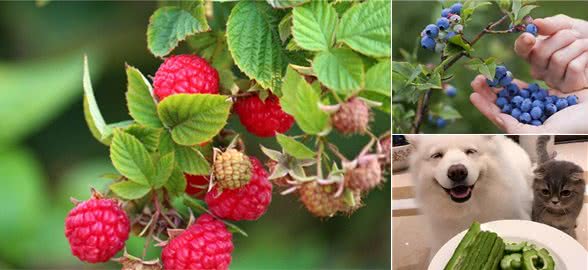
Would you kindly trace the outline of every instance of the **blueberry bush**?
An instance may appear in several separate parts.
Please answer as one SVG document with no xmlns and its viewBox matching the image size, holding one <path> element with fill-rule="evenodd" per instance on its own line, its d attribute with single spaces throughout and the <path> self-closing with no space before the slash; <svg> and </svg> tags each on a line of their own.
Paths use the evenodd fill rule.
<svg viewBox="0 0 588 270">
<path fill-rule="evenodd" d="M 387 121 L 373 122 L 374 110 L 389 116 L 391 77 L 390 44 L 390 1 L 333 1 L 270 0 L 221 3 L 198 1 L 162 1 L 151 16 L 147 28 L 147 47 L 153 56 L 165 60 L 154 76 L 145 76 L 138 68 L 126 64 L 127 86 L 126 99 L 130 120 L 108 123 L 103 116 L 90 77 L 91 59 L 85 58 L 83 79 L 84 95 L 83 104 L 85 120 L 93 136 L 108 148 L 116 172 L 107 172 L 102 176 L 110 181 L 106 189 L 93 192 L 88 201 L 75 201 L 76 206 L 68 216 L 66 232 L 73 253 L 83 261 L 94 263 L 107 256 L 91 256 L 105 245 L 101 242 L 94 243 L 91 236 L 102 234 L 106 229 L 94 227 L 113 226 L 122 230 L 115 242 L 125 241 L 129 234 L 145 238 L 143 252 L 135 255 L 126 252 L 114 259 L 126 267 L 141 267 L 145 269 L 178 268 L 226 268 L 231 264 L 232 241 L 226 239 L 225 230 L 245 236 L 245 231 L 235 221 L 256 220 L 264 213 L 272 200 L 272 185 L 284 195 L 295 194 L 310 213 L 320 218 L 328 218 L 338 214 L 349 215 L 361 207 L 369 192 L 380 186 L 390 165 L 390 132 Z M 365 144 L 352 156 L 344 155 L 335 140 L 339 136 L 351 136 Z M 241 126 L 256 136 L 274 138 L 279 148 L 245 144 Z M 98 213 L 95 219 L 79 213 L 118 212 L 117 206 L 124 210 L 131 224 L 127 229 L 125 219 L 118 221 L 101 220 Z M 146 259 L 147 250 L 154 245 L 163 246 L 163 257 Z M 191 250 L 191 245 L 207 241 L 208 254 L 201 249 Z M 231 113 L 239 116 L 240 124 L 228 124 Z M 211 240 L 211 230 L 224 237 L 217 243 Z M 89 237 L 86 227 L 76 227 L 92 222 L 103 225 L 90 227 Z M 252 156 L 247 153 L 260 151 L 265 155 Z M 109 209 L 99 208 L 103 200 Z"/>
</svg>

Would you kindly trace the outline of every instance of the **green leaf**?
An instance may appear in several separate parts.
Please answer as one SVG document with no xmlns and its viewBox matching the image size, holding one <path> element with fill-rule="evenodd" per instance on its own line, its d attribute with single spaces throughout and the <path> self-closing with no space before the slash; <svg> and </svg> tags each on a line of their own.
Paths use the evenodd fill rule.
<svg viewBox="0 0 588 270">
<path fill-rule="evenodd" d="M 312 88 L 305 80 L 302 76 L 298 74 L 295 70 L 288 66 L 284 80 L 283 90 L 283 95 L 280 99 L 281 106 L 284 111 L 294 117 L 299 127 L 305 132 L 309 134 L 316 135 L 326 134 L 330 130 L 329 123 L 329 115 L 319 108 L 320 97 L 319 93 Z"/>
<path fill-rule="evenodd" d="M 448 44 L 451 44 L 456 46 L 466 51 L 466 52 L 470 52 L 471 50 L 471 46 L 463 40 L 462 36 L 460 35 L 455 35 L 448 40 Z"/>
<path fill-rule="evenodd" d="M 337 23 L 337 13 L 333 7 L 326 1 L 313 1 L 313 2 L 300 6 L 294 8 L 292 13 L 293 15 L 293 23 L 292 32 L 294 39 L 300 48 L 312 51 L 326 51 L 333 45 L 335 30 Z"/>
<path fill-rule="evenodd" d="M 341 19 L 336 34 L 338 42 L 343 42 L 353 49 L 365 55 L 376 57 L 389 57 L 391 49 L 391 10 L 390 1 L 369 1 L 355 5 L 345 12 Z"/>
<path fill-rule="evenodd" d="M 185 177 L 183 173 L 180 169 L 176 168 L 175 168 L 172 173 L 169 179 L 165 184 L 164 187 L 165 187 L 167 191 L 176 196 L 178 196 L 184 194 L 186 187 L 186 181 Z"/>
<path fill-rule="evenodd" d="M 268 88 L 279 92 L 284 69 L 288 62 L 286 55 L 281 45 L 279 34 L 277 30 L 279 22 L 281 18 L 281 12 L 262 2 L 254 1 L 240 1 L 232 10 L 227 23 L 227 40 L 229 49 L 235 62 L 241 71 L 246 74 L 249 78 L 254 79 L 264 88 Z"/>
<path fill-rule="evenodd" d="M 163 7 L 156 10 L 150 18 L 147 33 L 147 39 L 148 47 L 152 54 L 158 57 L 162 57 L 168 54 L 177 46 L 179 42 L 183 40 L 188 36 L 202 32 L 209 31 L 210 28 L 206 20 L 203 1 L 196 1 L 199 3 L 191 9 L 191 12 L 178 7 Z"/>
<path fill-rule="evenodd" d="M 288 39 L 292 34 L 292 21 L 293 21 L 292 17 L 292 13 L 288 13 L 287 15 L 283 17 L 278 25 L 278 30 L 281 42 L 283 43 L 287 41 Z"/>
<path fill-rule="evenodd" d="M 227 96 L 220 95 L 204 94 L 193 95 L 189 94 L 177 94 L 168 97 L 158 104 L 158 111 L 160 118 L 166 126 L 170 128 L 173 140 L 178 144 L 191 146 L 211 140 L 226 124 L 230 112 L 231 104 Z"/>
<path fill-rule="evenodd" d="M 453 120 L 462 118 L 461 114 L 454 108 L 452 106 L 440 103 L 434 106 L 431 110 L 431 114 L 435 116 L 437 116 L 447 120 Z"/>
<path fill-rule="evenodd" d="M 519 9 L 518 13 L 516 13 L 515 18 L 515 23 L 517 24 L 521 22 L 523 18 L 527 15 L 534 9 L 538 7 L 537 5 L 526 5 Z"/>
<path fill-rule="evenodd" d="M 267 1 L 272 7 L 277 8 L 288 8 L 301 5 L 311 0 L 267 0 Z"/>
<path fill-rule="evenodd" d="M 151 186 L 155 188 L 159 188 L 165 185 L 169 179 L 172 174 L 174 168 L 175 162 L 174 158 L 175 154 L 173 153 L 169 153 L 165 155 L 162 155 L 157 163 L 156 168 L 156 174 L 152 182 Z"/>
<path fill-rule="evenodd" d="M 84 113 L 85 119 L 90 130 L 92 134 L 97 140 L 106 145 L 109 145 L 109 140 L 106 140 L 107 134 L 111 133 L 110 128 L 106 124 L 95 99 L 90 77 L 88 62 L 87 56 L 84 56 L 83 89 L 84 87 L 84 98 L 83 102 L 84 106 Z"/>
<path fill-rule="evenodd" d="M 361 58 L 350 49 L 343 48 L 339 48 L 328 51 L 321 52 L 313 59 L 312 67 L 321 83 L 340 94 L 348 95 L 362 88 L 365 78 L 363 62 Z"/>
<path fill-rule="evenodd" d="M 365 90 L 376 92 L 382 94 L 386 96 L 390 96 L 391 82 L 391 62 L 389 59 L 381 62 L 373 66 L 368 70 L 366 74 L 365 85 Z"/>
<path fill-rule="evenodd" d="M 128 84 L 126 96 L 129 112 L 135 121 L 143 125 L 154 128 L 162 127 L 161 121 L 159 119 L 157 114 L 155 98 L 151 95 L 153 91 L 151 85 L 138 69 L 127 65 L 126 70 Z"/>
<path fill-rule="evenodd" d="M 494 78 L 496 65 L 495 60 L 496 62 L 496 58 L 492 57 L 490 57 L 483 62 L 480 58 L 475 58 L 465 63 L 465 67 L 471 70 L 477 71 L 478 72 L 483 75 L 487 78 L 490 79 L 490 78 Z"/>
<path fill-rule="evenodd" d="M 140 184 L 130 181 L 121 181 L 123 182 L 112 183 L 109 187 L 116 195 L 124 199 L 128 200 L 132 200 L 139 199 L 143 197 L 152 189 L 148 186 Z"/>
<path fill-rule="evenodd" d="M 362 91 L 358 96 L 363 97 L 369 100 L 375 101 L 381 103 L 381 105 L 376 107 L 375 108 L 386 113 L 390 114 L 391 110 L 391 98 L 389 94 L 383 94 L 379 92 L 367 91 Z"/>
<path fill-rule="evenodd" d="M 288 136 L 281 134 L 276 135 L 277 141 L 286 153 L 298 159 L 310 159 L 315 157 L 315 153 L 305 145 Z"/>
<path fill-rule="evenodd" d="M 194 175 L 206 175 L 210 173 L 210 165 L 206 159 L 201 152 L 194 147 L 178 145 L 176 145 L 176 159 L 181 169 L 185 172 Z"/>
<path fill-rule="evenodd" d="M 160 136 L 163 130 L 159 128 L 152 128 L 135 124 L 124 129 L 125 132 L 132 135 L 142 143 L 145 147 L 147 151 L 152 153 L 157 151 L 159 142 Z"/>
<path fill-rule="evenodd" d="M 144 145 L 135 137 L 123 131 L 116 131 L 115 130 L 110 149 L 110 157 L 114 166 L 119 172 L 130 180 L 138 184 L 149 185 L 155 173 L 152 160 Z"/>
<path fill-rule="evenodd" d="M 512 5 L 511 0 L 499 0 L 498 3 L 499 3 L 499 7 L 504 10 L 510 10 L 511 6 Z"/>
</svg>

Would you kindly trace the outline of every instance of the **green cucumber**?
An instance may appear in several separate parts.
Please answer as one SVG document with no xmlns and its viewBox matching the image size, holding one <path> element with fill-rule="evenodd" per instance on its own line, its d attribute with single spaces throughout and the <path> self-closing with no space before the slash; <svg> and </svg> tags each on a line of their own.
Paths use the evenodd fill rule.
<svg viewBox="0 0 588 270">
<path fill-rule="evenodd" d="M 492 250 L 494 244 L 497 240 L 497 234 L 493 232 L 490 232 L 488 238 L 483 246 L 479 255 L 478 255 L 476 260 L 471 269 L 482 269 L 482 268 L 487 260 Z"/>
<path fill-rule="evenodd" d="M 473 242 L 476 237 L 480 232 L 480 224 L 477 222 L 473 222 L 467 232 L 462 239 L 457 247 L 448 263 L 443 270 L 451 270 L 456 269 L 456 266 L 463 263 L 463 261 L 465 258 L 466 248 Z"/>
<path fill-rule="evenodd" d="M 504 255 L 505 254 L 504 249 L 504 244 L 502 240 L 503 239 L 500 239 L 502 243 L 501 244 L 499 247 L 499 253 L 494 262 L 494 264 L 487 270 L 494 270 L 499 268 L 499 264 L 501 260 L 501 259 Z"/>
<path fill-rule="evenodd" d="M 507 254 L 516 253 L 521 253 L 524 247 L 527 246 L 527 242 L 522 242 L 518 243 L 506 243 L 505 246 L 505 251 Z"/>
<path fill-rule="evenodd" d="M 474 245 L 470 255 L 469 254 L 467 258 L 463 268 L 459 268 L 465 270 L 474 269 L 473 266 L 482 252 L 482 250 L 489 238 L 490 234 L 491 233 L 483 231 L 479 234 L 480 240 L 475 242 L 474 241 Z"/>
<path fill-rule="evenodd" d="M 504 243 L 502 239 L 503 238 L 497 237 L 495 242 L 489 255 L 484 265 L 481 269 L 484 270 L 495 270 L 498 266 L 497 264 L 499 263 L 503 255 L 504 251 Z"/>
<path fill-rule="evenodd" d="M 522 265 L 522 254 L 518 253 L 514 253 L 510 255 L 512 259 L 510 266 L 514 269 L 521 269 Z"/>
</svg>

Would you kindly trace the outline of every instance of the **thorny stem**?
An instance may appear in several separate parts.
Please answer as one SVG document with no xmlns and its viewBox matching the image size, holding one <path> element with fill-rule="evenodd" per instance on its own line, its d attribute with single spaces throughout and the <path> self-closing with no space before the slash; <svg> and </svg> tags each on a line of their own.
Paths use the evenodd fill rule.
<svg viewBox="0 0 588 270">
<path fill-rule="evenodd" d="M 145 259 L 146 255 L 147 249 L 151 241 L 155 227 L 156 229 L 157 220 L 159 217 L 161 209 L 160 208 L 156 191 L 152 191 L 153 196 L 152 198 L 156 210 L 153 216 L 153 220 L 156 222 L 150 225 L 151 227 L 145 241 L 142 254 L 142 259 Z"/>
<path fill-rule="evenodd" d="M 420 96 L 417 105 L 417 109 L 416 113 L 411 130 L 411 133 L 415 134 L 419 132 L 421 125 L 426 114 L 428 110 L 429 101 L 433 90 L 430 89 L 425 92 L 425 94 Z M 511 33 L 513 30 L 498 31 L 494 31 L 493 29 L 504 22 L 505 20 L 509 18 L 508 15 L 505 15 L 497 21 L 488 25 L 480 32 L 468 43 L 472 46 L 476 44 L 485 34 L 492 34 Z M 454 65 L 458 60 L 467 55 L 467 53 L 462 51 L 451 59 L 447 63 L 443 65 L 443 72 L 447 71 L 450 67 Z"/>
<path fill-rule="evenodd" d="M 327 146 L 332 153 L 336 156 L 342 161 L 348 161 L 348 160 L 339 150 L 337 146 L 331 143 L 327 142 Z"/>
<path fill-rule="evenodd" d="M 318 144 L 318 149 L 316 161 L 317 166 L 316 164 L 317 175 L 319 179 L 323 179 L 322 165 L 321 160 L 322 162 L 322 157 L 324 148 L 324 144 L 323 140 L 319 139 Z"/>
</svg>

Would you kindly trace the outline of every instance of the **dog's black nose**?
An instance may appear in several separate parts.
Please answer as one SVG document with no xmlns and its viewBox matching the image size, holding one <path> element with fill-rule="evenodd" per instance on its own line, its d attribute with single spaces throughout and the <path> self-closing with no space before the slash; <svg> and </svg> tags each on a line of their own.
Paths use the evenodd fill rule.
<svg viewBox="0 0 588 270">
<path fill-rule="evenodd" d="M 467 168 L 464 165 L 460 164 L 455 164 L 457 165 L 452 165 L 448 168 L 447 175 L 450 180 L 457 182 L 461 182 L 465 180 L 468 174 Z"/>
</svg>

